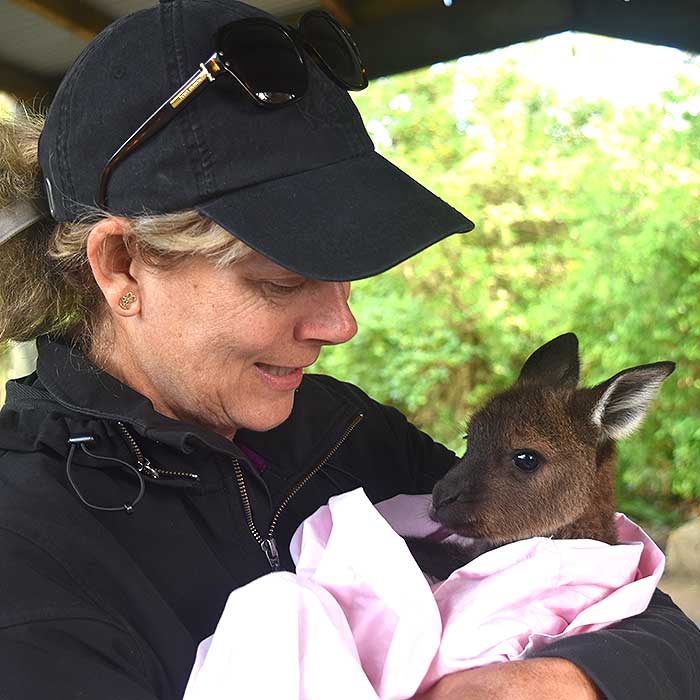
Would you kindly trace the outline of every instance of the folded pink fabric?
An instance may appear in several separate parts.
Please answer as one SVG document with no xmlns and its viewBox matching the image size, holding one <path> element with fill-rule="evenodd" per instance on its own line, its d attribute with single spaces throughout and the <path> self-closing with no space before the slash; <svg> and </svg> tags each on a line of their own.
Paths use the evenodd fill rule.
<svg viewBox="0 0 700 700">
<path fill-rule="evenodd" d="M 447 673 L 490 663 L 517 659 L 555 639 L 600 628 L 644 611 L 663 571 L 664 555 L 645 533 L 622 514 L 615 516 L 620 544 L 613 546 L 593 540 L 558 540 L 535 538 L 510 544 L 484 554 L 452 574 L 445 582 L 430 584 L 414 562 L 400 535 L 441 537 L 441 528 L 427 517 L 428 496 L 398 496 L 374 507 L 361 489 L 335 497 L 304 522 L 296 532 L 290 548 L 298 573 L 271 573 L 232 593 L 214 635 L 200 644 L 184 700 L 214 700 L 237 697 L 322 700 L 395 700 L 413 697 Z"/>
</svg>

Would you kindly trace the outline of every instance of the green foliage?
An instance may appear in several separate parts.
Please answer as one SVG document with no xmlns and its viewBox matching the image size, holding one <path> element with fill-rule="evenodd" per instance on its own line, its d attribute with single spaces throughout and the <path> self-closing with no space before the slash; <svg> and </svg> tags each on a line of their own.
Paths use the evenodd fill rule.
<svg viewBox="0 0 700 700">
<path fill-rule="evenodd" d="M 619 496 L 635 513 L 657 513 L 670 503 L 688 503 L 700 498 L 700 308 L 700 227 L 697 214 L 700 189 L 700 118 L 691 108 L 697 86 L 679 81 L 676 89 L 648 108 L 620 108 L 604 101 L 561 104 L 556 95 L 525 79 L 512 63 L 488 70 L 461 61 L 378 81 L 356 99 L 380 152 L 477 221 L 477 229 L 469 235 L 451 237 L 378 278 L 354 284 L 352 305 L 361 326 L 357 337 L 346 346 L 326 350 L 316 368 L 357 383 L 375 397 L 397 406 L 427 432 L 460 452 L 465 421 L 484 398 L 512 382 L 526 356 L 541 343 L 571 329 L 579 335 L 587 383 L 597 383 L 625 367 L 669 358 L 679 364 L 639 433 L 620 446 Z"/>
</svg>

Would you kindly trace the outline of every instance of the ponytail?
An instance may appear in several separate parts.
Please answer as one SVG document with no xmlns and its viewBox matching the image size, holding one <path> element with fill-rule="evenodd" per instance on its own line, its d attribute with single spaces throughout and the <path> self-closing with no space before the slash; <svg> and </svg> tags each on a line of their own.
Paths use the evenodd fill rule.
<svg viewBox="0 0 700 700">
<path fill-rule="evenodd" d="M 48 220 L 40 220 L 0 245 L 0 343 L 10 340 L 29 341 L 42 334 L 59 332 L 71 327 L 81 316 L 81 304 L 74 288 L 69 285 L 56 264 L 49 258 L 49 246 L 54 224 Z M 0 208 L 37 201 L 39 193 L 38 139 L 43 125 L 43 118 L 25 111 L 18 111 L 14 116 L 0 120 Z"/>
</svg>

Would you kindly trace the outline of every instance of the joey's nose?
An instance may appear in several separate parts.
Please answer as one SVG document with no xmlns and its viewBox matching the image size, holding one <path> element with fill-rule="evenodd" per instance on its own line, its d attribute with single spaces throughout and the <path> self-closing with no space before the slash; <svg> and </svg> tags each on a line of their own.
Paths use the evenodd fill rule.
<svg viewBox="0 0 700 700">
<path fill-rule="evenodd" d="M 435 486 L 433 490 L 432 499 L 433 509 L 437 512 L 458 500 L 460 493 L 458 489 L 450 488 L 450 484 L 440 480 Z"/>
</svg>

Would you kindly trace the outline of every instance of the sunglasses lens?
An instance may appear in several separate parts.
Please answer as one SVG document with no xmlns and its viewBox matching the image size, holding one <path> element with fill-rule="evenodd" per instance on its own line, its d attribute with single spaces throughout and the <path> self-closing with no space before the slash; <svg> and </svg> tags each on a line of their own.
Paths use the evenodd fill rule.
<svg viewBox="0 0 700 700">
<path fill-rule="evenodd" d="M 300 96 L 307 89 L 307 73 L 301 56 L 292 39 L 280 25 L 262 20 L 251 19 L 232 23 L 222 29 L 218 37 L 218 50 L 226 66 L 245 86 L 254 95 L 261 101 L 268 104 L 284 104 Z"/>
<path fill-rule="evenodd" d="M 365 74 L 357 49 L 349 35 L 326 14 L 321 12 L 310 12 L 303 16 L 299 28 L 304 42 L 312 47 L 329 70 L 349 89 L 362 89 L 367 86 Z"/>
</svg>

